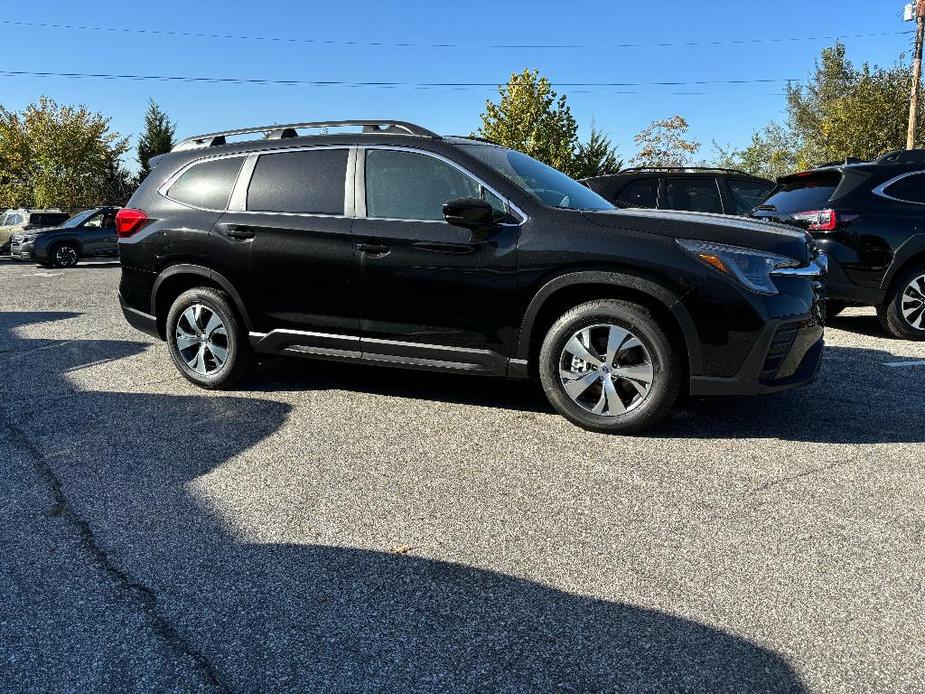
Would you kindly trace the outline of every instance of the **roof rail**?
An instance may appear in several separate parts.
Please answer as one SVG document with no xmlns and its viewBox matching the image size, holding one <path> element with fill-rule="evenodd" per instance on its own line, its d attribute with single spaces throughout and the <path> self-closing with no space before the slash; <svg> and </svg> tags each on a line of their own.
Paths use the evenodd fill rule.
<svg viewBox="0 0 925 694">
<path fill-rule="evenodd" d="M 869 161 L 858 157 L 848 157 L 844 159 L 825 162 L 816 164 L 811 168 L 816 169 L 859 164 L 864 164 L 869 163 Z"/>
<path fill-rule="evenodd" d="M 226 145 L 227 137 L 263 133 L 266 139 L 282 139 L 298 137 L 300 129 L 317 129 L 339 127 L 362 126 L 364 133 L 378 133 L 399 134 L 440 139 L 439 135 L 418 125 L 398 120 L 348 120 L 344 121 L 325 121 L 267 125 L 223 131 L 195 136 L 185 139 L 175 146 L 172 152 Z"/>
<path fill-rule="evenodd" d="M 622 169 L 617 173 L 654 172 L 711 172 L 732 174 L 753 177 L 753 175 L 741 170 L 722 167 L 673 166 L 641 166 Z"/>
<path fill-rule="evenodd" d="M 925 162 L 925 150 L 921 149 L 911 149 L 907 150 L 900 150 L 884 154 L 874 161 L 878 164 L 891 163 L 921 162 Z"/>
</svg>

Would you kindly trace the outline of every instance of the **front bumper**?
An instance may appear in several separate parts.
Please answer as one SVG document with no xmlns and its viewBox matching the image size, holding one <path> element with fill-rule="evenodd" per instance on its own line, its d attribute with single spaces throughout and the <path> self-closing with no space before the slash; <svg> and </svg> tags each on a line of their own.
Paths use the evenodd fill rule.
<svg viewBox="0 0 925 694">
<path fill-rule="evenodd" d="M 32 242 L 26 242 L 21 239 L 14 237 L 11 240 L 10 254 L 12 258 L 19 260 L 29 260 L 33 259 L 33 246 Z"/>
</svg>

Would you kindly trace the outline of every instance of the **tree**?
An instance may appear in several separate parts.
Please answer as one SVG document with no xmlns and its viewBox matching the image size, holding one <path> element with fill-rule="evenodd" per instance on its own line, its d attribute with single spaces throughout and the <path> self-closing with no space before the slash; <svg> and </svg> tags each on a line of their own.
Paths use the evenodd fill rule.
<svg viewBox="0 0 925 694">
<path fill-rule="evenodd" d="M 30 105 L 21 113 L 14 113 L 0 107 L 0 207 L 50 207 L 75 208 L 95 206 L 106 202 L 111 172 L 121 167 L 120 158 L 127 150 L 127 139 L 109 130 L 109 119 L 82 106 L 59 106 L 51 99 L 42 96 L 38 103 Z"/>
<path fill-rule="evenodd" d="M 507 84 L 499 87 L 500 99 L 498 103 L 486 100 L 486 111 L 481 115 L 482 125 L 477 135 L 497 144 L 521 151 L 543 162 L 568 174 L 572 174 L 577 140 L 577 123 L 572 115 L 565 96 L 558 97 L 547 78 L 539 76 L 538 70 L 526 70 L 512 74 Z"/>
<path fill-rule="evenodd" d="M 137 149 L 137 157 L 140 168 L 138 176 L 139 181 L 143 180 L 150 172 L 150 158 L 170 152 L 176 143 L 174 139 L 176 127 L 170 120 L 166 113 L 162 111 L 155 101 L 151 98 L 145 117 L 145 126 L 143 134 L 139 138 Z"/>
<path fill-rule="evenodd" d="M 774 180 L 779 177 L 794 173 L 799 167 L 799 142 L 790 128 L 776 123 L 771 123 L 762 130 L 754 133 L 750 144 L 742 150 L 721 147 L 714 143 L 717 154 L 715 162 L 717 166 L 741 170 L 750 174 Z"/>
<path fill-rule="evenodd" d="M 652 122 L 647 128 L 635 136 L 634 140 L 639 150 L 632 162 L 635 166 L 648 167 L 677 167 L 690 165 L 692 158 L 700 150 L 700 143 L 687 138 L 689 124 L 682 116 L 677 115 L 671 118 Z"/>
<path fill-rule="evenodd" d="M 597 176 L 602 176 L 617 173 L 622 167 L 623 162 L 617 159 L 617 149 L 613 146 L 609 137 L 604 133 L 596 128 L 592 122 L 589 140 L 585 143 L 579 143 L 575 151 L 572 166 L 572 176 L 578 179 Z"/>
</svg>

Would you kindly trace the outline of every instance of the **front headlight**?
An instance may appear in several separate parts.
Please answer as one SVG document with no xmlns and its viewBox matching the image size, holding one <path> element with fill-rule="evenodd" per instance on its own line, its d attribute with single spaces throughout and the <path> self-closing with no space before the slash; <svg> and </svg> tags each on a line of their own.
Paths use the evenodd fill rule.
<svg viewBox="0 0 925 694">
<path fill-rule="evenodd" d="M 799 267 L 800 262 L 792 258 L 748 248 L 712 243 L 704 241 L 679 239 L 678 243 L 692 255 L 719 272 L 726 274 L 754 292 L 765 294 L 775 294 L 779 293 L 771 278 L 771 274 L 780 268 Z"/>
</svg>

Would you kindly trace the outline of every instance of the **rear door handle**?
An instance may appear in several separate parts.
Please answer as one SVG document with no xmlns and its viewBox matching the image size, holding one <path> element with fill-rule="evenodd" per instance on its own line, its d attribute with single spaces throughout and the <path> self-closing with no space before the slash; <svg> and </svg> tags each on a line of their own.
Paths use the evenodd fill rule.
<svg viewBox="0 0 925 694">
<path fill-rule="evenodd" d="M 245 240 L 255 238 L 255 233 L 252 229 L 235 225 L 228 225 L 225 232 L 228 237 L 237 240 Z"/>
<path fill-rule="evenodd" d="M 355 248 L 371 257 L 382 257 L 389 254 L 390 250 L 390 247 L 386 245 L 369 243 L 357 243 Z"/>
</svg>

